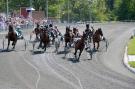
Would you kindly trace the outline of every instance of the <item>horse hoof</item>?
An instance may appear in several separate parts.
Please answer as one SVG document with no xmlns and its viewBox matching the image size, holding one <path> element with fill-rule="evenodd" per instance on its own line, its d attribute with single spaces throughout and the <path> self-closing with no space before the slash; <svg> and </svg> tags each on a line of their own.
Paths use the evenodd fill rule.
<svg viewBox="0 0 135 89">
<path fill-rule="evenodd" d="M 46 50 L 43 51 L 46 52 Z"/>
<path fill-rule="evenodd" d="M 87 60 L 92 60 L 92 58 L 91 58 Z"/>
</svg>

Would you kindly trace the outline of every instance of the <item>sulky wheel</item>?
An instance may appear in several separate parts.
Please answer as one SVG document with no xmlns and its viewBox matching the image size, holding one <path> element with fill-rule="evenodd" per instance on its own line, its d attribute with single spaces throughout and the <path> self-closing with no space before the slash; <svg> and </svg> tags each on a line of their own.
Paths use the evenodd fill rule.
<svg viewBox="0 0 135 89">
<path fill-rule="evenodd" d="M 2 44 L 2 45 L 4 51 L 5 39 L 3 39 Z"/>
<path fill-rule="evenodd" d="M 27 43 L 25 39 L 24 40 L 24 46 L 26 52 L 27 47 Z"/>
<path fill-rule="evenodd" d="M 35 44 L 36 43 L 32 43 L 33 49 L 34 52 Z"/>
<path fill-rule="evenodd" d="M 108 40 L 107 39 L 105 40 L 106 44 L 106 51 L 107 51 L 109 44 Z"/>
</svg>

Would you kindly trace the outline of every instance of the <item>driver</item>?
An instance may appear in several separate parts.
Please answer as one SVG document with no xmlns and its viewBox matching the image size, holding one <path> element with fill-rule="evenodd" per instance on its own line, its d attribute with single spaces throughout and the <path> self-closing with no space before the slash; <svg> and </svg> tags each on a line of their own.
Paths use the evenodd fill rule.
<svg viewBox="0 0 135 89">
<path fill-rule="evenodd" d="M 17 36 L 21 36 L 22 34 L 21 27 L 19 23 L 17 23 L 16 26 L 16 30 L 15 31 L 17 35 Z"/>
</svg>

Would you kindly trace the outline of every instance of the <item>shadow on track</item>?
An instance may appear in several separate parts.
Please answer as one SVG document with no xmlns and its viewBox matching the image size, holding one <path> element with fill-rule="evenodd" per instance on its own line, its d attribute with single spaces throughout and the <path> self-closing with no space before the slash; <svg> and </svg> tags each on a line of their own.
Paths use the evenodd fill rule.
<svg viewBox="0 0 135 89">
<path fill-rule="evenodd" d="M 11 49 L 7 50 L 7 49 L 2 50 L 4 49 L 0 49 L 0 53 L 7 52 L 11 52 L 16 50 Z"/>
</svg>

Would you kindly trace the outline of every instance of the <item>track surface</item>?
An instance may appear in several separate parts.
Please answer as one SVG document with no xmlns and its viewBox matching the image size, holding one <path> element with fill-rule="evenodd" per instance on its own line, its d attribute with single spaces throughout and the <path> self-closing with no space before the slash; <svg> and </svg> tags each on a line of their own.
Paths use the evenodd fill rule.
<svg viewBox="0 0 135 89">
<path fill-rule="evenodd" d="M 47 48 L 47 52 L 42 54 L 41 52 L 41 54 L 37 52 L 36 54 L 32 54 L 31 49 L 32 51 L 32 46 L 33 45 L 29 44 L 27 51 L 24 51 L 24 42 L 20 40 L 17 44 L 16 46 L 16 50 L 15 51 L 7 52 L 0 52 L 0 89 L 135 89 L 135 74 L 131 73 L 128 69 L 126 69 L 122 62 L 124 53 L 124 49 L 133 31 L 134 25 L 134 23 L 108 23 L 104 24 L 93 24 L 95 28 L 102 27 L 103 31 L 105 37 L 108 38 L 110 44 L 107 52 L 105 52 L 104 47 L 103 49 L 101 44 L 100 52 L 95 53 L 93 56 L 93 60 L 87 60 L 89 59 L 89 55 L 84 51 L 82 55 L 79 63 L 74 63 L 71 61 L 73 58 L 73 54 L 74 50 L 72 48 L 71 52 L 67 55 L 66 59 L 63 59 L 64 56 L 63 51 L 64 49 L 62 45 L 61 46 L 59 50 L 60 54 L 55 54 L 54 51 L 54 47 L 51 47 Z M 78 29 L 82 32 L 83 31 L 85 27 L 84 25 L 80 25 Z M 58 26 L 62 32 L 63 34 L 66 28 L 62 26 Z M 0 48 L 2 48 L 2 45 L 0 45 Z M 25 38 L 29 39 L 27 36 Z M 0 40 L 1 42 L 2 44 L 2 40 Z"/>
</svg>

